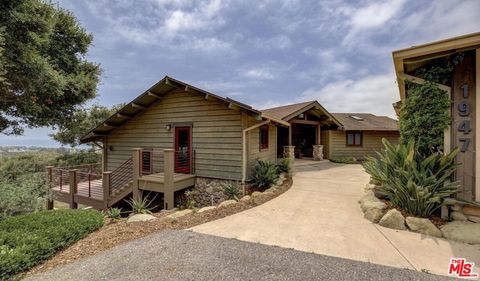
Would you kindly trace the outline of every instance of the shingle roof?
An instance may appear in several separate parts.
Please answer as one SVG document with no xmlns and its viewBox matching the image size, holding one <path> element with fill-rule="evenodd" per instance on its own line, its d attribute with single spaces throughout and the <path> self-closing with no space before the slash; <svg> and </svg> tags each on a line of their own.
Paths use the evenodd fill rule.
<svg viewBox="0 0 480 281">
<path fill-rule="evenodd" d="M 398 121 L 393 119 L 386 116 L 377 116 L 373 114 L 367 113 L 331 113 L 339 122 L 343 124 L 345 130 L 357 130 L 380 131 L 398 131 Z M 358 117 L 363 120 L 358 120 L 357 116 Z"/>
<path fill-rule="evenodd" d="M 264 113 L 270 116 L 280 119 L 282 119 L 303 108 L 306 107 L 311 104 L 315 103 L 317 101 L 307 101 L 309 102 L 305 102 L 294 104 L 293 104 L 277 107 L 266 109 L 261 110 L 263 114 Z"/>
</svg>

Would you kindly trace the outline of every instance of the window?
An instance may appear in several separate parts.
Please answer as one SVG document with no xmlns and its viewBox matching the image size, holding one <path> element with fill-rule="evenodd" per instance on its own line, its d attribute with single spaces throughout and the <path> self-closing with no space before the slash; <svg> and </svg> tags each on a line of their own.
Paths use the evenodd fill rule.
<svg viewBox="0 0 480 281">
<path fill-rule="evenodd" d="M 265 125 L 260 127 L 260 133 L 259 137 L 260 141 L 260 150 L 264 149 L 268 149 L 269 138 L 269 126 L 267 125 Z"/>
<path fill-rule="evenodd" d="M 152 173 L 152 151 L 150 150 L 142 150 L 141 153 L 141 171 L 142 175 L 144 174 L 148 174 Z"/>
<path fill-rule="evenodd" d="M 363 142 L 363 135 L 361 131 L 347 131 L 347 135 L 346 140 L 347 146 L 362 146 Z"/>
</svg>

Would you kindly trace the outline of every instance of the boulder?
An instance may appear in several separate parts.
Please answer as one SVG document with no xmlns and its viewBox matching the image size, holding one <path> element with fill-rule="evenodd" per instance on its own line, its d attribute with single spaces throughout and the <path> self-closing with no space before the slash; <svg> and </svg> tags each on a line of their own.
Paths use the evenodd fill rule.
<svg viewBox="0 0 480 281">
<path fill-rule="evenodd" d="M 457 221 L 465 221 L 469 220 L 467 218 L 464 214 L 460 212 L 455 211 L 451 213 L 451 219 Z"/>
<path fill-rule="evenodd" d="M 370 183 L 367 183 L 365 186 L 364 190 L 366 191 L 370 191 L 374 189 L 375 187 L 375 185 Z"/>
<path fill-rule="evenodd" d="M 167 216 L 166 217 L 166 218 L 171 219 L 176 219 L 192 213 L 194 211 L 190 209 L 186 209 L 184 210 L 178 211 L 171 214 Z"/>
<path fill-rule="evenodd" d="M 467 216 L 468 220 L 475 223 L 480 223 L 480 217 L 476 216 Z"/>
<path fill-rule="evenodd" d="M 480 208 L 478 207 L 466 205 L 463 208 L 463 214 L 468 215 L 470 215 L 480 217 Z"/>
<path fill-rule="evenodd" d="M 200 213 L 214 209 L 216 209 L 216 206 L 206 206 L 208 207 L 204 207 L 198 210 L 197 212 Z"/>
<path fill-rule="evenodd" d="M 480 224 L 476 223 L 468 222 L 457 221 L 453 221 L 448 223 L 441 228 L 442 233 L 445 238 L 460 242 L 472 244 L 480 244 Z"/>
<path fill-rule="evenodd" d="M 138 222 L 144 222 L 156 219 L 156 217 L 152 215 L 148 214 L 136 214 L 131 216 L 127 219 L 127 223 Z"/>
<path fill-rule="evenodd" d="M 405 224 L 405 219 L 401 213 L 397 210 L 395 209 L 391 209 L 380 219 L 379 224 L 382 226 L 389 228 L 402 230 L 406 229 Z"/>
<path fill-rule="evenodd" d="M 441 232 L 429 219 L 412 217 L 407 217 L 405 221 L 411 231 L 419 233 L 436 237 L 442 237 L 442 233 Z"/>
<path fill-rule="evenodd" d="M 225 201 L 224 201 L 217 206 L 220 208 L 224 207 L 235 204 L 238 202 L 234 200 L 227 200 Z"/>
<path fill-rule="evenodd" d="M 375 198 L 377 200 L 368 201 L 364 201 L 360 206 L 362 210 L 364 213 L 369 209 L 375 208 L 380 210 L 384 210 L 387 207 L 385 203 L 382 202 Z"/>
<path fill-rule="evenodd" d="M 364 218 L 374 223 L 378 223 L 385 213 L 385 211 L 381 209 L 373 208 L 369 208 L 364 214 Z"/>
<path fill-rule="evenodd" d="M 377 197 L 376 199 L 374 192 L 370 190 L 366 192 L 365 193 L 359 200 L 358 203 L 362 204 L 365 201 L 371 201 L 377 199 L 377 201 L 379 201 Z"/>
<path fill-rule="evenodd" d="M 373 189 L 374 193 L 375 197 L 376 197 L 380 199 L 385 199 L 387 198 L 387 194 L 382 191 L 381 191 L 379 187 L 376 187 Z"/>
<path fill-rule="evenodd" d="M 257 191 L 256 191 L 252 193 L 251 196 L 253 198 L 261 196 L 262 193 Z"/>
<path fill-rule="evenodd" d="M 248 195 L 247 195 L 243 197 L 238 201 L 244 202 L 248 201 L 252 198 Z"/>
</svg>

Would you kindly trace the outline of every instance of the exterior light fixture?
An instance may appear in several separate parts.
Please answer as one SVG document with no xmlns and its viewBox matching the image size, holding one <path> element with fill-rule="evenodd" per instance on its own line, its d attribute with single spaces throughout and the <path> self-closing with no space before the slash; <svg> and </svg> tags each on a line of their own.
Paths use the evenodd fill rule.
<svg viewBox="0 0 480 281">
<path fill-rule="evenodd" d="M 169 131 L 171 130 L 172 125 L 171 124 L 167 124 L 166 126 L 166 130 Z"/>
</svg>

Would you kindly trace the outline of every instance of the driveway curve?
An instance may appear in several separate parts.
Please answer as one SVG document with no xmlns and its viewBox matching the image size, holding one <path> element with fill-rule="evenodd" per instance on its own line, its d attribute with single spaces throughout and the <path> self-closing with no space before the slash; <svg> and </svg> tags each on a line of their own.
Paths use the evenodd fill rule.
<svg viewBox="0 0 480 281">
<path fill-rule="evenodd" d="M 192 228 L 196 232 L 269 245 L 274 245 L 309 252 L 390 266 L 446 275 L 450 258 L 460 256 L 480 264 L 480 247 L 463 244 L 404 231 L 396 231 L 373 224 L 364 218 L 357 202 L 363 193 L 363 189 L 370 178 L 364 171 L 361 165 L 345 165 L 328 162 L 296 167 L 293 186 L 287 192 L 264 204 L 246 211 Z"/>
</svg>

